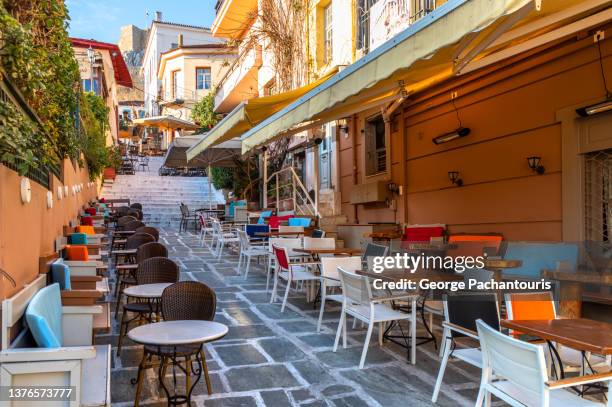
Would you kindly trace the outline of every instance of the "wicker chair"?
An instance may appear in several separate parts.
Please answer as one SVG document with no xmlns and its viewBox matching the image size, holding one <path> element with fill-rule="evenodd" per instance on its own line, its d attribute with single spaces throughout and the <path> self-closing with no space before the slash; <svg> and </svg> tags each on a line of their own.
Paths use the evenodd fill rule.
<svg viewBox="0 0 612 407">
<path fill-rule="evenodd" d="M 139 262 L 135 277 L 136 284 L 176 283 L 179 278 L 179 268 L 177 264 L 165 256 L 147 258 Z M 131 322 L 138 320 L 138 325 L 140 325 L 145 321 L 151 321 L 153 312 L 158 313 L 158 305 L 149 301 L 139 301 L 130 303 L 126 302 L 123 306 L 123 311 L 120 326 L 117 349 L 117 355 L 120 355 L 123 339 Z M 127 319 L 128 312 L 135 314 L 133 318 Z M 147 243 L 147 245 L 156 245 L 159 243 Z"/>
<path fill-rule="evenodd" d="M 214 291 L 203 283 L 192 281 L 183 281 L 171 285 L 164 290 L 161 299 L 161 313 L 165 321 L 180 320 L 204 320 L 211 321 L 215 318 L 216 304 L 216 295 Z M 208 394 L 212 394 L 212 387 L 209 376 L 205 356 L 202 345 L 186 345 L 178 347 L 164 346 L 149 346 L 145 345 L 143 357 L 138 368 L 137 384 L 135 405 L 138 405 L 145 370 L 154 366 L 146 362 L 153 354 L 161 359 L 162 367 L 161 377 L 164 377 L 169 358 L 184 358 L 186 368 L 177 363 L 178 367 L 185 372 L 186 380 L 186 389 L 190 388 L 190 380 L 193 362 L 192 357 L 199 354 L 202 363 Z"/>
<path fill-rule="evenodd" d="M 134 221 L 139 220 L 135 217 L 130 215 L 120 217 L 117 221 L 117 227 L 119 230 L 123 230 L 126 224 L 131 221 Z"/>
<path fill-rule="evenodd" d="M 152 235 L 155 239 L 156 242 L 159 241 L 159 232 L 156 228 L 148 226 L 142 226 L 134 230 L 137 233 L 146 233 Z"/>
<path fill-rule="evenodd" d="M 129 275 L 129 270 L 117 269 L 117 279 L 115 287 L 115 294 L 117 297 L 115 311 L 115 317 L 117 317 L 118 311 L 122 296 L 123 290 L 125 286 L 137 284 L 134 277 Z M 155 241 L 154 237 L 145 233 L 136 233 L 128 238 L 125 246 L 126 250 L 137 249 L 144 244 Z M 134 255 L 127 255 L 127 263 L 132 261 L 137 257 Z"/>
<path fill-rule="evenodd" d="M 130 208 L 140 210 L 138 211 L 142 211 L 143 207 L 142 208 L 142 204 L 138 203 L 134 203 L 130 205 Z"/>
<path fill-rule="evenodd" d="M 138 247 L 136 258 L 137 264 L 139 264 L 143 261 L 149 258 L 154 257 L 168 257 L 168 251 L 166 247 L 162 244 L 157 242 L 150 242 L 142 245 Z"/>
<path fill-rule="evenodd" d="M 143 218 L 143 214 L 141 210 L 135 209 L 131 209 L 128 211 L 128 215 L 131 216 L 135 217 L 138 220 L 142 220 Z"/>
</svg>

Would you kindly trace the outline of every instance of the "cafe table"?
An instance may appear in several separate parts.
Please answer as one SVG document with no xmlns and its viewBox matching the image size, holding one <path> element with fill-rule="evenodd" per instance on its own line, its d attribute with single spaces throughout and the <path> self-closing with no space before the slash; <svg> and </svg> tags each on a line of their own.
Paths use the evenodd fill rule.
<svg viewBox="0 0 612 407">
<path fill-rule="evenodd" d="M 155 283 L 153 284 L 147 284 L 135 285 L 125 288 L 123 292 L 126 296 L 134 298 L 143 299 L 156 299 L 161 298 L 164 289 L 171 285 L 171 283 Z"/>
<path fill-rule="evenodd" d="M 358 248 L 333 248 L 335 249 L 327 248 L 292 248 L 292 252 L 293 251 L 297 253 L 302 253 L 307 255 L 316 256 L 323 254 L 340 255 L 348 255 L 350 256 L 357 255 L 362 253 L 362 249 Z"/>
<path fill-rule="evenodd" d="M 531 336 L 541 338 L 547 342 L 552 352 L 554 353 L 560 367 L 560 378 L 563 379 L 565 374 L 560 357 L 553 343 L 563 345 L 581 352 L 583 359 L 589 364 L 585 354 L 589 353 L 607 356 L 612 354 L 612 324 L 605 322 L 581 318 L 574 319 L 532 320 L 501 320 L 501 326 Z"/>
<path fill-rule="evenodd" d="M 217 322 L 198 320 L 177 320 L 158 322 L 139 326 L 129 331 L 127 336 L 134 342 L 143 345 L 154 354 L 162 355 L 158 370 L 158 377 L 167 399 L 169 405 L 179 405 L 184 404 L 191 405 L 191 396 L 193 390 L 201 378 L 202 372 L 206 368 L 205 362 L 201 358 L 203 344 L 223 338 L 228 333 L 228 326 Z M 178 351 L 186 347 L 194 349 L 193 354 L 188 356 L 190 360 L 193 355 L 199 368 L 193 370 L 196 377 L 193 383 L 189 386 L 186 379 L 185 394 L 177 394 L 176 379 L 174 369 L 178 364 Z M 167 359 L 169 359 L 173 368 L 174 387 L 172 396 L 163 379 L 166 371 Z M 140 387 L 142 371 L 140 369 L 138 382 Z M 137 397 L 139 397 L 140 389 L 136 388 Z"/>
<path fill-rule="evenodd" d="M 303 235 L 306 233 L 304 231 L 296 232 L 295 231 L 291 232 L 269 231 L 271 232 L 255 232 L 255 235 L 261 237 L 291 237 Z"/>
</svg>

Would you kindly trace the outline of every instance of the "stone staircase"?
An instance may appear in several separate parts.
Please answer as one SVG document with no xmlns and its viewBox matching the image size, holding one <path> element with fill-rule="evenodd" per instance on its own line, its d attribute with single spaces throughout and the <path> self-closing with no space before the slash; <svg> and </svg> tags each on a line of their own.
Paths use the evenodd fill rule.
<svg viewBox="0 0 612 407">
<path fill-rule="evenodd" d="M 113 182 L 105 182 L 100 196 L 110 199 L 129 198 L 131 202 L 138 202 L 143 205 L 144 223 L 162 226 L 177 225 L 181 216 L 179 205 L 182 202 L 186 204 L 190 210 L 201 208 L 208 208 L 209 202 L 209 182 L 207 177 L 158 176 L 158 171 L 163 162 L 163 157 L 150 157 L 149 171 L 136 171 L 136 175 L 118 175 Z M 224 202 L 222 193 L 211 186 L 211 198 L 213 205 Z"/>
</svg>

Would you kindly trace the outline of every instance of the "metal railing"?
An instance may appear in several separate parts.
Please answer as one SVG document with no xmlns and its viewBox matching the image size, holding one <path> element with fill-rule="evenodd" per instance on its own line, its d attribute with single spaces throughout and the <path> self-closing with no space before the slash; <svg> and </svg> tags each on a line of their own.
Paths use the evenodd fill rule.
<svg viewBox="0 0 612 407">
<path fill-rule="evenodd" d="M 308 193 L 300 178 L 293 167 L 286 167 L 269 176 L 265 181 L 264 192 L 266 194 L 268 206 L 273 206 L 278 210 L 282 209 L 287 210 L 293 210 L 295 214 L 318 217 L 319 215 L 317 206 Z M 280 207 L 283 202 L 283 208 Z"/>
</svg>

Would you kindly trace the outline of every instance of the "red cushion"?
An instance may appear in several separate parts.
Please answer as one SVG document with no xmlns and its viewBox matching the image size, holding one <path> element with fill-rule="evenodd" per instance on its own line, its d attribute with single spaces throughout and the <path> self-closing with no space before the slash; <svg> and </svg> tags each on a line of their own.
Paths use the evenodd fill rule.
<svg viewBox="0 0 612 407">
<path fill-rule="evenodd" d="M 292 215 L 286 215 L 284 216 L 270 216 L 269 219 L 269 226 L 274 229 L 278 228 L 282 222 L 286 222 L 289 219 L 295 217 Z"/>
<path fill-rule="evenodd" d="M 432 237 L 444 237 L 444 227 L 440 226 L 424 226 L 422 227 L 409 227 L 405 228 L 404 235 L 402 240 L 409 242 L 430 242 Z"/>
<path fill-rule="evenodd" d="M 92 207 L 85 209 L 85 212 L 90 215 L 93 216 L 95 216 L 97 213 L 96 209 Z"/>
<path fill-rule="evenodd" d="M 93 219 L 89 216 L 85 216 L 81 218 L 81 224 L 85 226 L 93 226 Z"/>
</svg>

